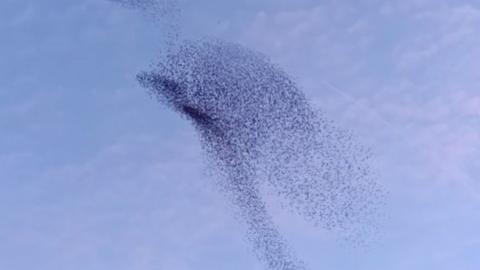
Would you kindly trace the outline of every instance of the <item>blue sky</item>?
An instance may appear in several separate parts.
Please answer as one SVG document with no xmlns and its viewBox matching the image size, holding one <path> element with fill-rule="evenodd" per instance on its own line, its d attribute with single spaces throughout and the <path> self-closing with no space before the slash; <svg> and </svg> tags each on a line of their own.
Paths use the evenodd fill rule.
<svg viewBox="0 0 480 270">
<path fill-rule="evenodd" d="M 149 65 L 160 53 L 163 44 L 162 27 L 144 18 L 140 14 L 100 0 L 61 1 L 3 0 L 0 4 L 0 179 L 0 269 L 111 269 L 128 270 L 159 269 L 178 270 L 201 269 L 262 269 L 248 249 L 241 227 L 203 171 L 200 148 L 192 128 L 173 113 L 161 108 L 135 83 L 135 74 Z M 480 266 L 480 215 L 480 93 L 480 6 L 477 1 L 417 0 L 393 1 L 288 1 L 284 0 L 198 1 L 183 0 L 182 28 L 186 37 L 213 36 L 241 43 L 267 54 L 292 75 L 314 104 L 340 125 L 354 131 L 359 140 L 372 148 L 380 181 L 389 191 L 381 237 L 365 250 L 356 249 L 338 240 L 339 236 L 310 226 L 294 215 L 272 206 L 277 222 L 299 254 L 314 269 L 450 269 L 475 270 Z"/>
</svg>

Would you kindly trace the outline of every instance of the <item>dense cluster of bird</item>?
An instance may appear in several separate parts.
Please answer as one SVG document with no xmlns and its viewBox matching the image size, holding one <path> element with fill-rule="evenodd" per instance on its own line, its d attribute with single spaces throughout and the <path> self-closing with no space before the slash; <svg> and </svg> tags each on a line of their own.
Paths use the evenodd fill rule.
<svg viewBox="0 0 480 270">
<path fill-rule="evenodd" d="M 239 216 L 245 221 L 249 238 L 259 259 L 263 261 L 269 269 L 293 270 L 306 269 L 305 265 L 295 256 L 279 232 L 267 210 L 260 188 L 264 184 L 269 184 L 286 203 L 288 207 L 316 225 L 328 229 L 360 230 L 367 227 L 374 215 L 380 193 L 369 166 L 369 152 L 357 144 L 349 133 L 336 127 L 313 109 L 305 96 L 290 77 L 264 55 L 238 44 L 214 39 L 201 39 L 182 42 L 164 58 L 159 60 L 151 70 L 140 73 L 137 77 L 141 85 L 146 88 L 162 103 L 178 113 L 193 124 L 198 132 L 208 163 L 214 170 L 218 179 L 217 183 L 237 208 Z M 131 5 L 144 5 L 141 0 L 130 1 Z"/>
</svg>

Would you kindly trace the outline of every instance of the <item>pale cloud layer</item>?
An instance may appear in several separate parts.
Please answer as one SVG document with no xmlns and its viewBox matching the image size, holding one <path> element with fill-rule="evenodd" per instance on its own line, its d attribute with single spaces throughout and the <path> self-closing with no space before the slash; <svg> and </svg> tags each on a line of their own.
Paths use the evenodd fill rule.
<svg viewBox="0 0 480 270">
<path fill-rule="evenodd" d="M 56 269 L 261 269 L 242 238 L 242 229 L 202 169 L 200 149 L 192 128 L 171 113 L 159 108 L 136 84 L 133 77 L 157 56 L 163 40 L 161 29 L 142 19 L 137 12 L 128 11 L 107 2 L 90 0 L 73 3 L 52 0 L 47 2 L 6 0 L 0 4 L 0 31 L 5 32 L 0 69 L 0 208 L 3 217 L 0 221 L 0 268 L 17 270 L 37 268 Z M 212 35 L 243 43 L 268 55 L 293 75 L 314 103 L 341 126 L 351 128 L 361 141 L 371 146 L 375 154 L 380 180 L 390 191 L 383 237 L 367 251 L 359 251 L 338 242 L 338 236 L 313 228 L 297 217 L 272 205 L 276 219 L 300 255 L 315 269 L 476 269 L 480 262 L 476 253 L 480 246 L 477 230 L 480 220 L 474 215 L 480 208 L 479 155 L 480 131 L 480 6 L 474 1 L 421 0 L 393 1 L 306 1 L 228 1 L 185 2 L 184 32 L 186 36 Z"/>
</svg>

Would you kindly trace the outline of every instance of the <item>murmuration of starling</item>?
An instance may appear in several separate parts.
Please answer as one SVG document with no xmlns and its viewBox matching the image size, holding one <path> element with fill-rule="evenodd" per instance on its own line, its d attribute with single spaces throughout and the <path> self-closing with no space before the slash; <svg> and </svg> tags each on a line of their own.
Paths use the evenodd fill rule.
<svg viewBox="0 0 480 270">
<path fill-rule="evenodd" d="M 218 178 L 216 182 L 235 206 L 246 227 L 248 237 L 258 258 L 271 270 L 295 270 L 306 269 L 305 265 L 293 252 L 275 225 L 260 191 L 260 185 L 268 183 L 285 202 L 288 208 L 319 227 L 330 230 L 339 229 L 361 231 L 368 227 L 376 213 L 382 193 L 369 164 L 369 151 L 358 144 L 350 133 L 338 128 L 312 107 L 306 97 L 289 75 L 262 54 L 238 44 L 221 40 L 205 38 L 180 42 L 174 50 L 156 63 L 152 70 L 142 72 L 136 76 L 140 84 L 154 95 L 160 103 L 175 111 L 183 118 L 191 122 L 198 133 L 209 167 L 213 167 Z M 145 7 L 145 2 L 122 0 L 132 6 Z"/>
</svg>

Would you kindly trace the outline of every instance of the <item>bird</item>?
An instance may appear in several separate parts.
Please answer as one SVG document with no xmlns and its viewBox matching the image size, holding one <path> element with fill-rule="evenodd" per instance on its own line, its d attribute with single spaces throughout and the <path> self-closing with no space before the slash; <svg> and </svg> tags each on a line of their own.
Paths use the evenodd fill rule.
<svg viewBox="0 0 480 270">
<path fill-rule="evenodd" d="M 218 179 L 217 183 L 228 197 L 246 226 L 247 237 L 250 241 L 257 257 L 270 270 L 304 270 L 308 267 L 294 252 L 273 221 L 261 192 L 261 185 L 271 185 L 285 202 L 287 207 L 315 225 L 331 230 L 336 229 L 360 228 L 370 217 L 379 191 L 368 163 L 370 152 L 357 143 L 349 132 L 337 127 L 313 107 L 301 89 L 285 71 L 263 54 L 240 44 L 212 38 L 202 38 L 197 40 L 186 40 L 147 71 L 140 72 L 137 76 L 138 83 L 161 103 L 178 114 L 193 125 L 197 133 L 208 163 L 213 167 Z"/>
</svg>

